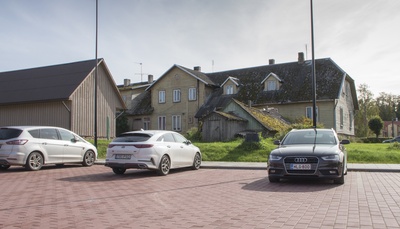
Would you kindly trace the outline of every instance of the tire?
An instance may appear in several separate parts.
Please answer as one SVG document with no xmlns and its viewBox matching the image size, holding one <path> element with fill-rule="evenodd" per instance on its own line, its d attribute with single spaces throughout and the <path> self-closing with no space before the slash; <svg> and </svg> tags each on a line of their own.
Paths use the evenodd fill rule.
<svg viewBox="0 0 400 229">
<path fill-rule="evenodd" d="M 112 168 L 113 172 L 118 175 L 121 175 L 125 173 L 126 171 L 126 169 L 122 168 Z"/>
<path fill-rule="evenodd" d="M 199 153 L 195 153 L 197 154 L 195 155 L 192 167 L 193 170 L 198 170 L 200 168 L 201 164 L 201 157 Z"/>
<path fill-rule="evenodd" d="M 161 176 L 164 176 L 168 174 L 170 170 L 170 164 L 171 166 L 170 159 L 167 155 L 163 155 L 160 161 L 159 167 L 157 171 L 157 174 Z"/>
<path fill-rule="evenodd" d="M 7 170 L 9 167 L 10 169 L 10 165 L 0 165 L 0 170 Z"/>
<path fill-rule="evenodd" d="M 334 179 L 334 184 L 340 184 L 341 185 L 345 183 L 344 177 L 345 175 L 345 169 L 343 166 L 342 174 L 340 178 L 336 179 Z"/>
<path fill-rule="evenodd" d="M 276 183 L 280 181 L 280 178 L 276 177 L 274 177 L 268 176 L 269 182 L 272 183 Z"/>
<path fill-rule="evenodd" d="M 95 160 L 95 154 L 92 150 L 88 150 L 85 154 L 83 158 L 83 160 L 82 165 L 85 166 L 92 166 L 94 164 Z"/>
<path fill-rule="evenodd" d="M 37 152 L 34 152 L 30 153 L 26 161 L 25 168 L 27 170 L 32 171 L 36 171 L 41 169 L 44 163 L 44 159 L 41 153 Z"/>
</svg>

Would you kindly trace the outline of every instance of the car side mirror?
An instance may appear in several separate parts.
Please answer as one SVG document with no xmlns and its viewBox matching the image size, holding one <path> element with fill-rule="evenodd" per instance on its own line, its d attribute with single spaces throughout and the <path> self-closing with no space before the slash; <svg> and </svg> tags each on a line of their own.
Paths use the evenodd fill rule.
<svg viewBox="0 0 400 229">
<path fill-rule="evenodd" d="M 72 143 L 76 143 L 78 140 L 76 138 L 72 138 L 71 141 Z"/>
<path fill-rule="evenodd" d="M 275 145 L 280 145 L 281 141 L 280 143 L 280 140 L 276 140 L 272 143 Z"/>
<path fill-rule="evenodd" d="M 350 144 L 350 141 L 348 139 L 344 139 L 339 143 L 342 144 Z"/>
<path fill-rule="evenodd" d="M 192 144 L 190 140 L 188 140 L 184 143 L 188 145 Z"/>
</svg>

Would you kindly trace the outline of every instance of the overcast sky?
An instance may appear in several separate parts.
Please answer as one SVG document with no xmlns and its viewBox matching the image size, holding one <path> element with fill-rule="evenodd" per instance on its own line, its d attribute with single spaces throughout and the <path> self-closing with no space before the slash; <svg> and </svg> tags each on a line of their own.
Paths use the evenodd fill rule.
<svg viewBox="0 0 400 229">
<path fill-rule="evenodd" d="M 134 82 L 140 81 L 143 72 L 143 80 L 147 80 L 147 74 L 153 74 L 155 79 L 159 77 L 175 64 L 190 68 L 201 66 L 203 72 L 211 72 L 266 65 L 269 59 L 275 59 L 276 64 L 297 61 L 298 52 L 304 52 L 307 58 L 311 60 L 311 34 L 310 1 L 306 0 L 99 0 L 98 57 L 104 58 L 117 84 L 122 84 L 125 77 Z M 314 0 L 314 22 L 315 58 L 330 58 L 354 79 L 357 87 L 361 84 L 367 84 L 376 97 L 382 92 L 400 95 L 400 0 Z M 95 58 L 96 0 L 0 0 L 0 72 L 66 63 L 91 59 Z"/>
</svg>

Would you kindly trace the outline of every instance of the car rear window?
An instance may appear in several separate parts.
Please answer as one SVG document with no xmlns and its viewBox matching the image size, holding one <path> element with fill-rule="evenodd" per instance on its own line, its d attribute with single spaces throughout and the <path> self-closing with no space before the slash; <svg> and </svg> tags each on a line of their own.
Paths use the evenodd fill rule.
<svg viewBox="0 0 400 229">
<path fill-rule="evenodd" d="M 0 131 L 0 140 L 6 140 L 18 137 L 22 132 L 22 130 L 21 129 L 5 128 L 1 128 Z"/>
<path fill-rule="evenodd" d="M 143 142 L 148 140 L 151 136 L 152 135 L 141 133 L 126 133 L 128 134 L 123 134 L 114 139 L 112 142 Z"/>
</svg>

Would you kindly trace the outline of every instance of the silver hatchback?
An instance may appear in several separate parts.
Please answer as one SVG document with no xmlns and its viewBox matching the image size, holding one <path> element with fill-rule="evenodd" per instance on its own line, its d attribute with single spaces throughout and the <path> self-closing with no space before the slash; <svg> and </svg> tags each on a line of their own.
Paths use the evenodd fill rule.
<svg viewBox="0 0 400 229">
<path fill-rule="evenodd" d="M 8 126 L 6 127 L 0 127 L 0 169 L 3 170 L 7 169 L 12 165 L 24 166 L 28 170 L 40 170 L 44 164 L 51 164 L 62 165 L 65 163 L 81 163 L 85 166 L 92 166 L 97 158 L 97 151 L 96 147 L 76 134 L 68 130 L 59 127 L 37 126 Z"/>
</svg>

